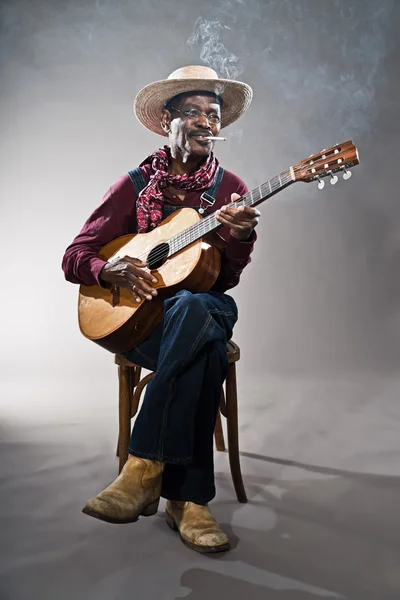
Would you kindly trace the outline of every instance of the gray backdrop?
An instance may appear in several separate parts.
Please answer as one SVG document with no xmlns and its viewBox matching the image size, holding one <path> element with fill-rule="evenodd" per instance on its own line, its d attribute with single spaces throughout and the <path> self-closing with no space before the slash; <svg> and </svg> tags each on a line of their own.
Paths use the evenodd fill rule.
<svg viewBox="0 0 400 600">
<path fill-rule="evenodd" d="M 399 481 L 398 404 L 400 353 L 399 269 L 400 249 L 398 183 L 400 2 L 394 0 L 222 0 L 198 2 L 193 0 L 1 0 L 0 5 L 0 126 L 2 279 L 1 418 L 7 515 L 4 543 L 8 548 L 3 570 L 4 598 L 63 598 L 59 586 L 81 598 L 98 597 L 106 579 L 123 582 L 117 591 L 105 592 L 104 598 L 130 598 L 131 578 L 129 562 L 92 575 L 75 554 L 91 555 L 93 539 L 109 548 L 109 532 L 79 516 L 80 506 L 115 475 L 116 374 L 112 356 L 80 336 L 76 319 L 77 287 L 65 282 L 60 265 L 63 252 L 111 184 L 164 142 L 134 120 L 132 101 L 138 89 L 186 64 L 210 64 L 223 76 L 244 80 L 254 88 L 254 100 L 246 115 L 225 131 L 229 142 L 216 148 L 219 160 L 253 187 L 314 152 L 352 138 L 359 150 L 361 162 L 350 179 L 319 191 L 315 185 L 296 184 L 262 205 L 254 258 L 233 293 L 241 314 L 234 338 L 242 349 L 239 373 L 243 467 L 252 499 L 267 508 L 287 493 L 292 506 L 307 506 L 304 534 L 292 549 L 269 536 L 276 524 L 270 507 L 264 515 L 235 505 L 225 456 L 218 456 L 219 517 L 233 528 L 239 540 L 247 539 L 237 560 L 313 585 L 358 599 L 398 597 L 400 586 L 393 555 L 378 547 L 366 553 L 377 531 L 363 545 L 358 538 L 336 539 L 337 509 L 344 523 L 354 523 L 360 503 L 372 494 L 357 477 L 342 488 L 342 473 L 360 473 Z M 235 595 L 240 578 L 243 593 L 262 598 L 266 588 L 281 589 L 272 575 L 237 574 L 232 578 L 222 570 L 208 579 L 210 563 L 202 562 L 180 582 L 197 599 L 217 587 Z M 49 567 L 39 541 L 17 546 L 17 530 L 41 532 L 50 547 L 71 548 L 59 556 L 52 584 L 44 583 Z M 345 546 L 356 561 L 345 578 L 327 566 Z M 319 477 L 333 483 L 326 494 L 312 488 L 309 470 L 315 466 L 337 470 Z M 312 533 L 316 496 L 329 531 Z M 267 597 L 299 599 L 314 597 L 311 589 L 282 586 L 302 591 Z M 60 511 L 76 524 L 61 531 L 49 524 L 49 515 L 59 524 Z M 360 512 L 376 514 L 378 502 L 385 502 L 387 519 L 391 496 L 382 498 L 377 490 L 374 504 Z M 113 544 L 125 545 L 114 531 L 108 555 L 95 559 L 113 562 Z M 148 521 L 136 525 L 152 553 Z M 170 536 L 160 524 L 160 548 L 170 549 Z M 389 537 L 394 535 L 390 519 L 376 528 Z M 146 579 L 140 597 L 155 598 Z M 280 460 L 299 460 L 299 464 L 277 468 Z M 183 560 L 194 560 L 184 549 L 174 548 Z M 256 456 L 274 457 L 275 463 L 257 462 Z M 350 496 L 352 501 L 344 506 L 335 500 Z M 177 588 L 182 569 L 171 577 Z M 348 559 L 343 558 L 340 573 L 347 572 Z M 84 530 L 88 547 L 78 546 Z M 271 556 L 270 540 L 280 548 Z M 363 532 L 371 520 L 359 523 Z M 397 535 L 388 546 L 397 547 Z"/>
</svg>

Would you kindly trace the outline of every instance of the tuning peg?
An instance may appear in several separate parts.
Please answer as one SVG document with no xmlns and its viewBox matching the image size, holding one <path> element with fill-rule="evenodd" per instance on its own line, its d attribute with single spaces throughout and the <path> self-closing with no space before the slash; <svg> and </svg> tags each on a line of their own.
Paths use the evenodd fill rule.
<svg viewBox="0 0 400 600">
<path fill-rule="evenodd" d="M 334 176 L 331 172 L 331 177 L 330 181 L 331 185 L 335 185 L 338 181 L 338 178 L 335 174 Z"/>
<path fill-rule="evenodd" d="M 348 170 L 345 167 L 344 169 L 343 178 L 344 180 L 348 180 L 352 175 L 352 172 Z"/>
<path fill-rule="evenodd" d="M 319 176 L 317 177 L 318 183 L 318 189 L 321 190 L 324 188 L 325 184 L 326 183 L 322 180 L 321 180 Z"/>
</svg>

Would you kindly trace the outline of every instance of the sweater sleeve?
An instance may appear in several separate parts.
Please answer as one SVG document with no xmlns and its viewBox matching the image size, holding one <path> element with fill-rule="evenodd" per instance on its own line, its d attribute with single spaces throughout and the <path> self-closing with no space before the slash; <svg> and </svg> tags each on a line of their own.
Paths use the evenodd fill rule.
<svg viewBox="0 0 400 600">
<path fill-rule="evenodd" d="M 249 240 L 241 241 L 231 236 L 228 228 L 223 227 L 219 232 L 226 241 L 226 245 L 222 252 L 221 270 L 219 276 L 212 289 L 219 292 L 224 292 L 236 286 L 239 282 L 243 269 L 252 261 L 250 256 L 253 250 L 257 235 L 254 229 Z M 230 194 L 236 193 L 241 196 L 247 193 L 248 189 L 242 180 L 236 177 L 237 184 L 227 193 L 226 203 L 230 202 Z"/>
<path fill-rule="evenodd" d="M 76 284 L 91 285 L 100 284 L 99 275 L 106 262 L 97 256 L 102 247 L 116 238 L 136 231 L 135 202 L 135 192 L 131 181 L 128 175 L 124 175 L 110 188 L 103 198 L 102 202 L 89 217 L 79 233 L 65 251 L 62 262 L 62 267 L 66 280 Z"/>
</svg>

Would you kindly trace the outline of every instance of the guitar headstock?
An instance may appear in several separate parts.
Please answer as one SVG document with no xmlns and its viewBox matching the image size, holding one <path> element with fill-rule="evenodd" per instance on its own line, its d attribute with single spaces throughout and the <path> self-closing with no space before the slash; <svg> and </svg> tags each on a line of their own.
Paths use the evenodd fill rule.
<svg viewBox="0 0 400 600">
<path fill-rule="evenodd" d="M 338 144 L 331 148 L 310 156 L 293 167 L 296 182 L 297 181 L 310 182 L 318 180 L 320 190 L 324 185 L 323 178 L 331 175 L 331 183 L 335 184 L 338 179 L 335 173 L 340 171 L 344 171 L 343 179 L 347 179 L 352 175 L 348 169 L 359 164 L 358 151 L 350 139 L 342 144 Z"/>
</svg>

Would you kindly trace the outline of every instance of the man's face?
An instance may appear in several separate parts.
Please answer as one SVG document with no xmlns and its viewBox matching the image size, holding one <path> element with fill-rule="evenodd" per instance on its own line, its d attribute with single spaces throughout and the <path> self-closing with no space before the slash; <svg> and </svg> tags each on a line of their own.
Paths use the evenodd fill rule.
<svg viewBox="0 0 400 600">
<path fill-rule="evenodd" d="M 213 142 L 208 141 L 204 138 L 211 135 L 218 136 L 221 125 L 218 121 L 221 117 L 221 109 L 216 97 L 212 94 L 195 93 L 192 95 L 185 95 L 172 102 L 171 110 L 163 112 L 163 121 L 170 129 L 169 140 L 170 138 L 171 152 L 173 157 L 180 155 L 185 163 L 189 157 L 200 159 L 209 155 L 213 147 Z M 196 111 L 201 113 L 200 115 L 189 111 Z"/>
</svg>

